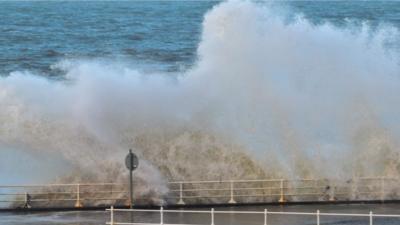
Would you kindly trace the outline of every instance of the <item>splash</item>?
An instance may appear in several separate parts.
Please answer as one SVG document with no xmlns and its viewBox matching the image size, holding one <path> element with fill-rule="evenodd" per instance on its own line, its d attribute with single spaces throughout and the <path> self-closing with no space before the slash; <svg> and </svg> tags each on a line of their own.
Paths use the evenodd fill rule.
<svg viewBox="0 0 400 225">
<path fill-rule="evenodd" d="M 136 176 L 145 183 L 143 192 L 154 190 L 164 193 L 166 180 L 248 179 L 263 177 L 348 179 L 353 176 L 385 176 L 400 177 L 398 142 L 400 127 L 396 121 L 399 114 L 400 69 L 397 52 L 384 48 L 387 42 L 398 36 L 398 30 L 386 26 L 372 33 L 367 25 L 352 29 L 340 29 L 328 23 L 317 26 L 300 17 L 288 23 L 267 6 L 247 1 L 229 1 L 217 5 L 205 15 L 201 41 L 198 47 L 198 61 L 191 69 L 181 74 L 144 74 L 127 64 L 104 59 L 88 60 L 67 60 L 54 65 L 54 69 L 62 70 L 66 75 L 64 81 L 49 81 L 27 71 L 17 71 L 0 80 L 0 145 L 17 147 L 38 155 L 57 154 L 72 165 L 62 179 L 94 181 L 119 181 L 125 179 L 126 173 L 121 162 L 128 149 L 132 147 L 142 160 Z"/>
</svg>

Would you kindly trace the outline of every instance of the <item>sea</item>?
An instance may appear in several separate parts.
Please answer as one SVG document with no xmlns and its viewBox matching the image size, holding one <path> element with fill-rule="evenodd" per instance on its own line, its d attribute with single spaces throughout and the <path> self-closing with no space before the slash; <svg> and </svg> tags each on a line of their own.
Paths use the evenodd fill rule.
<svg viewBox="0 0 400 225">
<path fill-rule="evenodd" d="M 218 1 L 65 1 L 0 1 L 0 76 L 7 76 L 16 71 L 29 71 L 35 74 L 55 79 L 62 77 L 63 73 L 52 66 L 61 60 L 74 59 L 117 58 L 126 60 L 142 69 L 153 71 L 162 71 L 175 72 L 187 69 L 194 65 L 196 61 L 196 52 L 201 36 L 203 18 L 206 12 L 222 2 Z M 303 16 L 315 24 L 330 23 L 343 28 L 348 24 L 367 24 L 374 27 L 383 26 L 392 26 L 400 29 L 400 1 L 266 1 L 266 4 L 271 4 L 284 9 L 286 17 Z"/>
</svg>

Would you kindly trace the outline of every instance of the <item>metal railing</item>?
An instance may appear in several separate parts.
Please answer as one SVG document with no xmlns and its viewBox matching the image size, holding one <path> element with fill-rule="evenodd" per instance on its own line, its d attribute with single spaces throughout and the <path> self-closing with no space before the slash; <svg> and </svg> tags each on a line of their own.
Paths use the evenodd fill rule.
<svg viewBox="0 0 400 225">
<path fill-rule="evenodd" d="M 377 177 L 379 178 L 355 178 L 347 181 L 320 179 L 298 179 L 294 180 L 276 179 L 250 180 L 190 181 L 174 181 L 168 183 L 169 193 L 165 195 L 156 197 L 161 199 L 167 204 L 173 205 L 198 204 L 230 204 L 241 203 L 304 202 L 309 201 L 318 202 L 333 201 L 376 200 L 380 201 L 400 199 L 400 180 L 396 178 Z M 128 205 L 128 185 L 115 183 L 84 183 L 82 184 L 58 184 L 36 185 L 10 185 L 0 186 L 0 203 L 3 207 L 12 208 L 21 207 L 25 208 L 36 207 L 77 207 L 93 206 Z M 135 196 L 135 204 L 148 204 L 148 198 Z"/>
<path fill-rule="evenodd" d="M 152 225 L 179 225 L 180 223 L 176 224 L 176 223 L 173 224 L 165 223 L 164 217 L 165 213 L 190 213 L 203 214 L 210 215 L 209 223 L 201 223 L 207 225 L 215 225 L 215 214 L 227 214 L 229 215 L 242 214 L 263 215 L 263 223 L 259 225 L 274 225 L 268 221 L 268 215 L 280 215 L 313 216 L 315 221 L 316 225 L 321 225 L 321 217 L 362 217 L 369 218 L 369 222 L 364 224 L 373 225 L 374 218 L 398 218 L 400 224 L 400 215 L 386 214 L 374 214 L 371 210 L 369 214 L 355 213 L 326 213 L 319 210 L 315 212 L 289 212 L 269 211 L 266 209 L 263 211 L 217 211 L 212 208 L 209 210 L 165 210 L 162 206 L 159 210 L 139 209 L 115 209 L 112 205 L 111 208 L 105 210 L 110 212 L 110 221 L 105 224 L 112 225 L 145 225 L 143 224 Z M 114 214 L 117 212 L 134 212 L 159 213 L 159 222 L 155 223 L 149 222 L 142 222 L 138 223 L 132 222 L 126 222 L 116 221 Z M 181 225 L 200 225 L 198 224 L 193 224 L 181 223 Z"/>
<path fill-rule="evenodd" d="M 115 201 L 124 201 L 127 199 L 123 196 L 126 192 L 125 188 L 123 184 L 107 183 L 79 183 L 77 184 L 57 184 L 23 185 L 6 185 L 0 186 L 0 203 L 8 205 L 9 208 L 30 208 L 34 205 L 40 207 L 52 207 L 56 206 L 63 207 L 72 207 L 81 208 L 85 206 L 82 202 L 86 202 L 89 205 L 95 205 L 99 202 L 109 201 L 107 205 L 115 203 Z"/>
<path fill-rule="evenodd" d="M 200 200 L 204 203 L 226 203 L 230 204 L 252 202 L 273 202 L 286 203 L 284 202 L 329 201 L 372 200 L 384 201 L 388 199 L 398 199 L 400 182 L 397 178 L 376 177 L 378 178 L 357 178 L 344 181 L 338 180 L 316 179 L 301 179 L 291 180 L 279 179 L 257 180 L 234 180 L 212 181 L 193 181 L 171 182 L 169 183 L 171 195 L 166 197 L 175 199 L 175 203 L 181 205 L 196 203 Z"/>
</svg>

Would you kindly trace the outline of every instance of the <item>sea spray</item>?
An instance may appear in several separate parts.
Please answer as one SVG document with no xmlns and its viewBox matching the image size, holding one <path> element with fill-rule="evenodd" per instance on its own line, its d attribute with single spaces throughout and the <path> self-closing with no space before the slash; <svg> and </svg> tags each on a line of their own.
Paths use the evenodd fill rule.
<svg viewBox="0 0 400 225">
<path fill-rule="evenodd" d="M 160 195 L 167 194 L 165 182 L 169 180 L 185 180 L 278 178 L 333 178 L 346 180 L 354 176 L 399 176 L 399 149 L 396 140 L 400 134 L 396 118 L 399 113 L 399 79 L 400 69 L 397 52 L 385 48 L 387 41 L 399 36 L 397 30 L 389 27 L 371 33 L 366 25 L 355 32 L 328 24 L 314 25 L 302 17 L 288 23 L 266 5 L 245 1 L 228 1 L 218 5 L 205 15 L 201 40 L 198 49 L 198 61 L 192 68 L 182 74 L 145 74 L 126 64 L 104 59 L 62 61 L 53 67 L 64 72 L 65 80 L 52 82 L 27 71 L 17 71 L 0 80 L 0 142 L 8 146 L 18 146 L 44 156 L 49 152 L 57 152 L 75 168 L 62 174 L 69 181 L 101 181 L 120 182 L 126 179 L 127 171 L 123 170 L 122 160 L 128 149 L 133 148 L 143 162 L 135 174 L 144 184 L 138 193 L 143 194 L 154 191 Z"/>
</svg>

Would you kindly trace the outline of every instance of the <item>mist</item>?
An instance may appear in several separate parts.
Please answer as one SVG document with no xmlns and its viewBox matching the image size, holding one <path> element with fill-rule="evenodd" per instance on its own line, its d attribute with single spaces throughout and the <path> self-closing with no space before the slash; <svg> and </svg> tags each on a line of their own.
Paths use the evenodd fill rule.
<svg viewBox="0 0 400 225">
<path fill-rule="evenodd" d="M 50 80 L 29 71 L 16 71 L 0 79 L 0 146 L 18 149 L 43 157 L 49 154 L 56 155 L 68 165 L 58 179 L 97 181 L 121 181 L 127 173 L 122 164 L 125 155 L 131 147 L 142 160 L 136 176 L 147 185 L 160 191 L 167 180 L 189 180 L 255 178 L 332 178 L 345 179 L 362 176 L 379 176 L 400 177 L 399 150 L 400 125 L 397 118 L 400 112 L 400 68 L 398 51 L 386 48 L 387 43 L 400 37 L 397 29 L 386 25 L 372 31 L 366 24 L 361 27 L 338 28 L 329 23 L 315 25 L 300 16 L 290 22 L 267 5 L 248 1 L 228 1 L 217 5 L 204 16 L 202 36 L 197 51 L 197 61 L 193 67 L 181 73 L 145 73 L 129 63 L 111 59 L 86 59 L 64 60 L 52 66 L 66 75 L 63 81 Z"/>
</svg>

